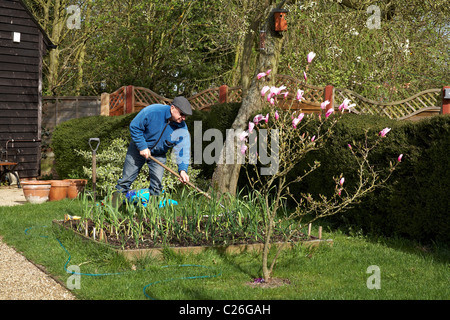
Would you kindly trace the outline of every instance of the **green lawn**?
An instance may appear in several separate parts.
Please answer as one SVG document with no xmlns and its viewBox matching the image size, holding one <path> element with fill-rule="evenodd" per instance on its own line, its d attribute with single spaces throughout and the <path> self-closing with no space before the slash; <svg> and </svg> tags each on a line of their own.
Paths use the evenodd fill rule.
<svg viewBox="0 0 450 320">
<path fill-rule="evenodd" d="M 254 288 L 247 284 L 260 276 L 261 267 L 260 256 L 256 254 L 223 255 L 215 251 L 209 251 L 201 254 L 181 256 L 166 250 L 164 261 L 145 259 L 130 262 L 105 246 L 84 240 L 70 232 L 52 226 L 52 219 L 63 219 L 64 214 L 79 215 L 80 203 L 74 199 L 35 205 L 28 204 L 12 207 L 0 207 L 0 234 L 5 242 L 34 262 L 45 267 L 49 273 L 65 284 L 70 276 L 64 269 L 65 264 L 79 266 L 81 274 L 79 279 L 80 289 L 71 290 L 79 299 L 96 300 L 145 300 L 151 298 L 161 300 L 268 300 L 276 299 L 287 300 L 315 299 L 320 300 L 374 300 L 423 299 L 448 300 L 450 296 L 450 274 L 449 269 L 450 251 L 443 246 L 425 247 L 406 240 L 379 238 L 375 240 L 360 236 L 348 236 L 340 232 L 325 230 L 323 237 L 335 240 L 332 247 L 323 246 L 314 250 L 299 248 L 284 252 L 277 263 L 273 277 L 289 279 L 290 284 L 275 288 Z M 380 289 L 368 289 L 368 278 L 375 274 L 366 272 L 369 266 L 379 267 Z M 121 273 L 117 275 L 98 276 L 105 273 Z"/>
</svg>

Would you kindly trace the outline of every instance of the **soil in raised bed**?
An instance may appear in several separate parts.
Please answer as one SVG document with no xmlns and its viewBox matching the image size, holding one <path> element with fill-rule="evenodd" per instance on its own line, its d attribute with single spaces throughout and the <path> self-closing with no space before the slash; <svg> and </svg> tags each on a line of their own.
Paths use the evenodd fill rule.
<svg viewBox="0 0 450 320">
<path fill-rule="evenodd" d="M 105 225 L 103 232 L 103 239 L 99 239 L 99 230 L 96 230 L 96 240 L 104 242 L 112 246 L 126 250 L 131 249 L 142 249 L 161 248 L 166 246 L 173 247 L 213 246 L 249 244 L 258 244 L 263 242 L 262 236 L 255 237 L 255 235 L 233 234 L 227 229 L 216 230 L 209 235 L 208 238 L 199 232 L 193 237 L 187 233 L 183 233 L 178 237 L 165 235 L 165 239 L 161 236 L 155 237 L 149 233 L 144 232 L 139 240 L 138 245 L 132 236 L 117 238 L 117 234 L 111 234 L 109 226 Z M 71 230 L 85 236 L 85 222 L 78 220 L 71 220 L 69 221 L 58 221 L 58 223 L 67 229 Z M 309 236 L 299 231 L 295 231 L 290 241 L 295 242 L 311 240 L 317 240 L 318 238 L 313 236 Z M 281 242 L 286 240 L 286 236 L 279 232 L 274 232 L 272 236 L 272 242 Z M 91 220 L 87 220 L 88 234 L 92 240 L 94 224 Z M 200 226 L 200 230 L 204 230 L 204 226 Z M 144 230 L 146 230 L 146 226 L 144 222 Z"/>
</svg>

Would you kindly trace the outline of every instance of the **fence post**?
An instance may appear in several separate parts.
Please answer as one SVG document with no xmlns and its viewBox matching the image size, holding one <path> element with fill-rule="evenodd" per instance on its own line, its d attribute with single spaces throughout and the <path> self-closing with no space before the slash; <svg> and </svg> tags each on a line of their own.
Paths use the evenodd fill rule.
<svg viewBox="0 0 450 320">
<path fill-rule="evenodd" d="M 107 116 L 109 116 L 110 104 L 110 94 L 105 92 L 101 94 L 101 100 L 100 115 Z"/>
<path fill-rule="evenodd" d="M 134 112 L 134 86 L 130 85 L 126 87 L 126 99 L 124 108 L 125 114 L 128 114 Z"/>
<path fill-rule="evenodd" d="M 331 85 L 326 85 L 324 91 L 324 101 L 328 100 L 330 103 L 326 106 L 326 110 L 330 109 L 334 107 L 334 87 Z"/>
<path fill-rule="evenodd" d="M 219 87 L 219 103 L 227 103 L 228 101 L 228 87 L 227 85 L 223 85 Z"/>
<path fill-rule="evenodd" d="M 444 86 L 442 92 L 442 99 L 441 114 L 450 114 L 450 86 Z M 446 92 L 447 90 L 447 94 L 446 96 Z"/>
</svg>

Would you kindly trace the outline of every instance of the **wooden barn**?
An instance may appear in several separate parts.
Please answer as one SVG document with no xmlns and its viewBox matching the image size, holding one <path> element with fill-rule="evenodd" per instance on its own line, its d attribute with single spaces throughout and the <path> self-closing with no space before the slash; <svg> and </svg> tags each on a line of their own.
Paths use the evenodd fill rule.
<svg viewBox="0 0 450 320">
<path fill-rule="evenodd" d="M 0 166 L 5 173 L 5 168 L 16 171 L 20 178 L 38 177 L 40 173 L 41 149 L 42 87 L 42 70 L 43 58 L 51 48 L 55 48 L 47 35 L 21 0 L 0 0 L 0 137 L 1 163 L 11 162 L 18 163 L 13 167 Z"/>
</svg>

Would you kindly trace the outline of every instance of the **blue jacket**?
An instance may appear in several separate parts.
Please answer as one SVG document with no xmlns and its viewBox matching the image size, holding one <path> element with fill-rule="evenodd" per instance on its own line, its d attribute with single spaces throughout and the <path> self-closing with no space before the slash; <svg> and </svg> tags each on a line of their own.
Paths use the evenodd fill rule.
<svg viewBox="0 0 450 320">
<path fill-rule="evenodd" d="M 176 158 L 176 162 L 178 166 L 178 171 L 188 171 L 188 167 L 190 158 L 190 135 L 186 124 L 183 120 L 180 124 L 169 120 L 171 118 L 170 105 L 154 104 L 143 108 L 130 123 L 130 132 L 132 140 L 140 151 L 149 148 L 152 155 L 160 156 L 166 154 L 170 148 L 173 148 L 173 152 Z"/>
</svg>

